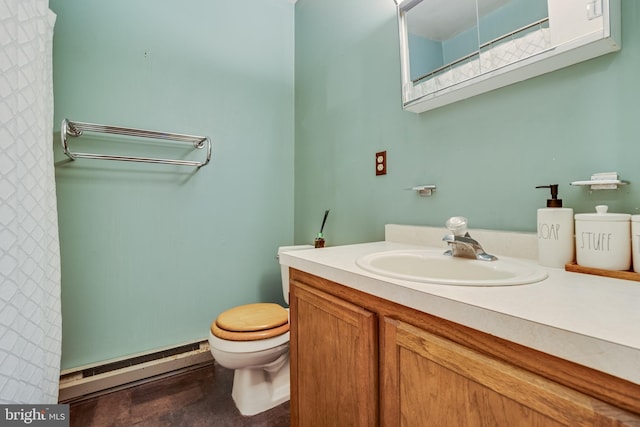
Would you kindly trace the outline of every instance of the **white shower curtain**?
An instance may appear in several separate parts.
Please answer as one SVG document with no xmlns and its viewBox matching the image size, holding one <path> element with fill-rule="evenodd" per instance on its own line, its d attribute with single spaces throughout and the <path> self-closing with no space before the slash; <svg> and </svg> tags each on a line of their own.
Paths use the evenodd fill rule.
<svg viewBox="0 0 640 427">
<path fill-rule="evenodd" d="M 55 16 L 49 9 L 47 0 L 0 0 L 0 355 L 0 403 L 47 404 L 57 403 L 61 347 L 60 264 L 52 141 L 53 133 L 52 42 Z"/>
</svg>

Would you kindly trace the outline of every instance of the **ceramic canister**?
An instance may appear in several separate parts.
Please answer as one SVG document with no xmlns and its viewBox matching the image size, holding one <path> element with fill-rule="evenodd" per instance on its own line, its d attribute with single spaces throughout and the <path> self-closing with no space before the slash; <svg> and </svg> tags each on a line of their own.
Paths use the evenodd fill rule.
<svg viewBox="0 0 640 427">
<path fill-rule="evenodd" d="M 631 229 L 632 249 L 632 253 L 633 265 L 634 271 L 640 273 L 640 215 L 633 215 L 631 218 Z"/>
<path fill-rule="evenodd" d="M 576 259 L 578 264 L 587 267 L 615 270 L 628 270 L 631 265 L 631 224 L 630 219 L 631 215 L 619 213 L 607 213 L 608 207 L 604 205 L 596 206 L 596 213 L 575 214 L 576 252 Z"/>
</svg>

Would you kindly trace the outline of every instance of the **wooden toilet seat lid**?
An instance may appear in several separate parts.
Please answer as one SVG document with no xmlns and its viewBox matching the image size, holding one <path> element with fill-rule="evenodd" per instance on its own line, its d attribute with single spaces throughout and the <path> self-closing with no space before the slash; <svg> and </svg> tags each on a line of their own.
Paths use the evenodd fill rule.
<svg viewBox="0 0 640 427">
<path fill-rule="evenodd" d="M 283 334 L 289 331 L 289 324 L 287 323 L 275 328 L 257 331 L 240 332 L 228 331 L 220 328 L 214 320 L 211 325 L 211 331 L 213 335 L 224 340 L 235 341 L 255 341 L 275 337 Z"/>
<path fill-rule="evenodd" d="M 256 303 L 235 307 L 220 314 L 216 320 L 211 324 L 211 331 L 214 335 L 224 339 L 239 341 L 243 341 L 263 339 L 280 335 L 289 330 L 288 317 L 288 311 L 276 303 Z"/>
</svg>

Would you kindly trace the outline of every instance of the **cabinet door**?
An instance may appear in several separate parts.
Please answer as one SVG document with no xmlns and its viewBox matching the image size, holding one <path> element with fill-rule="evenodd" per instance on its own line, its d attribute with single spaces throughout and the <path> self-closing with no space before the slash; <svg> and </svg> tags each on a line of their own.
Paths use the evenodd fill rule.
<svg viewBox="0 0 640 427">
<path fill-rule="evenodd" d="M 377 424 L 377 369 L 378 363 L 377 350 L 378 346 L 376 321 L 377 317 L 372 313 L 362 308 L 298 282 L 292 282 L 290 291 L 291 373 L 291 414 L 293 426 L 372 426 Z"/>
<path fill-rule="evenodd" d="M 637 425 L 638 417 L 525 370 L 511 365 L 405 323 L 385 318 L 382 343 L 384 347 L 382 351 L 381 410 L 382 425 L 387 426 L 589 426 Z"/>
</svg>

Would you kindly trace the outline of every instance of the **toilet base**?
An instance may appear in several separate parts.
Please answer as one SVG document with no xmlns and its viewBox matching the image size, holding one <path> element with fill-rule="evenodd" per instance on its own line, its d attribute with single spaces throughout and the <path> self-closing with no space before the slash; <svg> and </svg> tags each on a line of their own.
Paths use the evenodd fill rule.
<svg viewBox="0 0 640 427">
<path fill-rule="evenodd" d="M 234 370 L 234 379 L 233 383 L 232 396 L 237 408 L 242 415 L 249 416 L 263 412 L 290 400 L 290 371 L 289 356 L 288 351 L 275 361 L 265 367 L 251 368 L 242 368 Z"/>
</svg>

